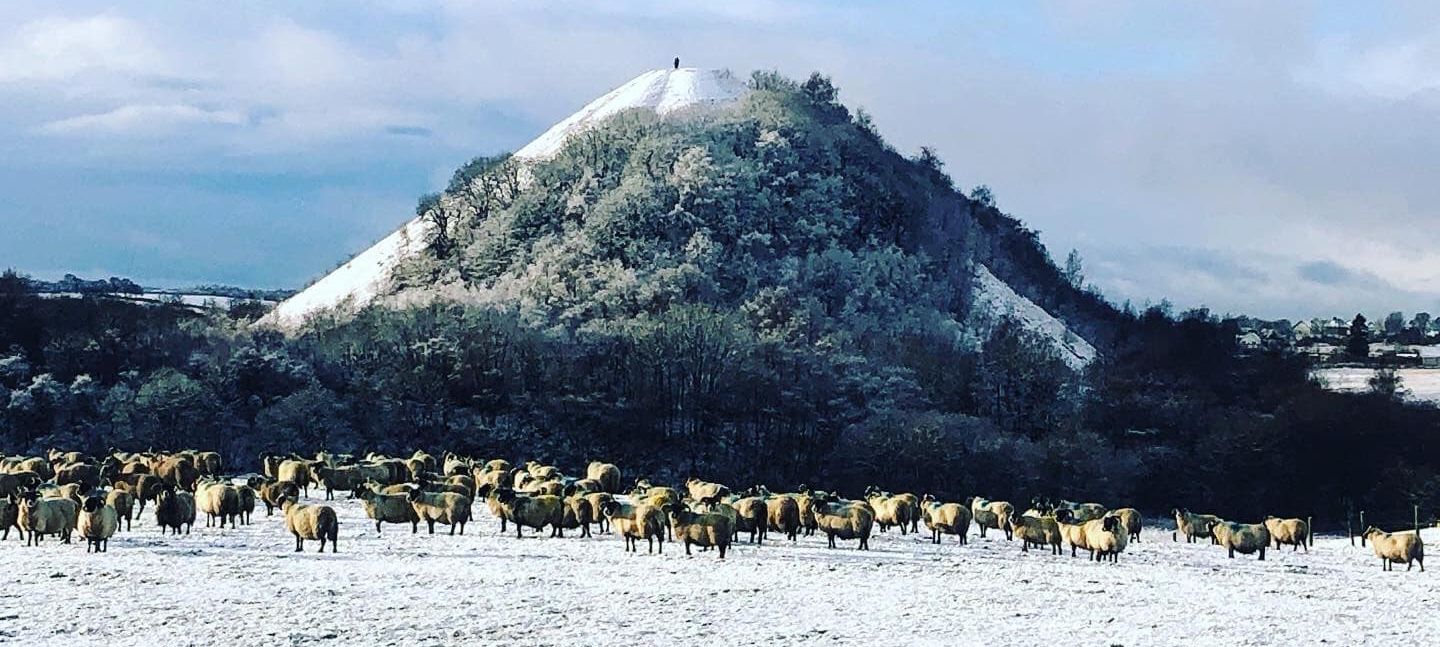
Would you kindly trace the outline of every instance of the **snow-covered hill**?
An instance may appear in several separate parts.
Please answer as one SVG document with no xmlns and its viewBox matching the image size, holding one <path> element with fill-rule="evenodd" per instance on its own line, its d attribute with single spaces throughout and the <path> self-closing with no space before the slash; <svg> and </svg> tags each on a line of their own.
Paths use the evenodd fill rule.
<svg viewBox="0 0 1440 647">
<path fill-rule="evenodd" d="M 1231 558 L 1210 543 L 1171 542 L 1169 521 L 1150 519 L 1139 543 L 1131 543 L 1115 565 L 1020 546 L 993 531 L 984 539 L 972 528 L 968 546 L 947 535 L 942 545 L 930 544 L 928 534 L 875 533 L 868 552 L 855 550 L 853 540 L 828 550 L 823 536 L 737 545 L 726 559 L 666 542 L 660 555 L 626 553 L 617 534 L 546 539 L 547 532 L 503 535 L 483 504 L 462 537 L 388 524 L 378 535 L 356 501 L 339 493 L 332 504 L 340 519 L 339 553 L 316 554 L 314 541 L 299 555 L 281 517 L 257 511 L 250 526 L 206 529 L 203 516 L 189 535 L 161 536 L 149 507 L 130 531 L 116 534 L 107 553 L 87 555 L 82 538 L 66 546 L 51 538 L 34 548 L 13 536 L 1 543 L 0 643 L 31 647 L 93 645 L 687 645 L 1243 645 L 1422 645 L 1440 642 L 1440 623 L 1433 621 L 1437 593 L 1435 572 L 1384 572 L 1372 552 L 1339 536 L 1320 536 L 1310 551 L 1270 550 L 1265 559 Z M 1426 529 L 1426 542 L 1440 541 L 1440 530 Z"/>
<path fill-rule="evenodd" d="M 682 109 L 730 104 L 747 92 L 747 85 L 727 70 L 680 68 L 648 71 L 595 100 L 516 152 L 515 157 L 524 160 L 539 160 L 554 156 L 567 139 L 618 113 L 633 109 L 647 109 L 663 115 Z M 385 292 L 390 273 L 400 260 L 423 251 L 430 223 L 416 218 L 280 305 L 261 323 L 293 328 L 315 313 L 329 309 L 358 309 Z"/>
<path fill-rule="evenodd" d="M 993 275 L 984 265 L 975 264 L 974 298 L 971 321 L 973 333 L 979 341 L 988 336 L 990 330 L 1004 318 L 1010 318 L 1053 344 L 1063 360 L 1073 368 L 1082 368 L 1096 358 L 1098 352 L 1090 343 L 1072 331 L 1061 321 L 1039 306 L 1014 291 L 1010 286 Z"/>
</svg>

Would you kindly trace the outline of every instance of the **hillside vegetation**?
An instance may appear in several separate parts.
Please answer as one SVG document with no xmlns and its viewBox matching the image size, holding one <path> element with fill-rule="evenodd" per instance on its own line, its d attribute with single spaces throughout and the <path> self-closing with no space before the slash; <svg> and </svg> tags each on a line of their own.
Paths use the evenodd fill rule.
<svg viewBox="0 0 1440 647">
<path fill-rule="evenodd" d="M 214 447 L 233 457 L 305 449 L 404 451 L 417 446 L 572 464 L 603 456 L 666 480 L 693 474 L 732 483 L 825 484 L 853 495 L 873 480 L 916 492 L 1026 500 L 1039 494 L 1135 503 L 1156 512 L 1182 505 L 1238 518 L 1280 514 L 1339 520 L 1347 503 L 1407 520 L 1409 504 L 1440 505 L 1440 415 L 1381 396 L 1328 394 L 1307 382 L 1304 361 L 1281 355 L 1235 356 L 1233 330 L 1206 311 L 1119 310 L 1064 277 L 1031 231 L 990 205 L 963 197 L 928 151 L 909 159 L 890 149 L 864 116 L 849 113 L 823 76 L 800 84 L 762 73 L 739 106 L 672 117 L 624 114 L 568 142 L 555 159 L 523 167 L 503 157 L 478 159 L 459 170 L 446 193 L 422 199 L 418 213 L 435 223 L 427 254 L 397 269 L 395 294 L 351 318 L 319 318 L 292 336 L 249 325 L 251 311 L 207 317 L 83 299 L 44 300 L 0 286 L 0 448 L 13 453 L 51 447 Z M 969 301 L 976 262 L 1096 345 L 1101 358 L 1082 372 L 1071 371 L 1050 342 L 1015 324 L 978 327 Z"/>
</svg>

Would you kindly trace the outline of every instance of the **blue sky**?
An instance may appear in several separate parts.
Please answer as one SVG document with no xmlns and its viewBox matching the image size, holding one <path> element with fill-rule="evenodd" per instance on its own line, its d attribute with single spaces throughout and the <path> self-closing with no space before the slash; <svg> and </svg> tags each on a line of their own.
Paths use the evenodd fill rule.
<svg viewBox="0 0 1440 647">
<path fill-rule="evenodd" d="M 1086 260 L 1088 277 L 1115 300 L 1158 301 L 1273 317 L 1440 309 L 1440 33 L 1440 5 L 1431 3 L 1205 2 L 767 2 L 440 2 L 54 3 L 10 0 L 0 10 L 0 262 L 40 277 L 122 275 L 163 287 L 212 282 L 261 287 L 300 287 L 392 230 L 410 215 L 417 195 L 440 187 L 455 166 L 474 155 L 514 149 L 603 92 L 678 55 L 692 66 L 830 73 L 850 106 L 866 108 L 897 148 L 936 147 L 959 185 L 989 184 L 1004 208 L 1038 230 L 1057 259 L 1076 247 Z"/>
</svg>

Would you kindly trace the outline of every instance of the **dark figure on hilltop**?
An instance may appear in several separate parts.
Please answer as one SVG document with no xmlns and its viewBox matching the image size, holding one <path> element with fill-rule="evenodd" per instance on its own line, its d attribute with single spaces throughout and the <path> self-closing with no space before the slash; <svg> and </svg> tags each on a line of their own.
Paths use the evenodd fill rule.
<svg viewBox="0 0 1440 647">
<path fill-rule="evenodd" d="M 679 57 L 675 57 L 673 63 L 674 70 L 679 68 L 680 61 Z"/>
</svg>

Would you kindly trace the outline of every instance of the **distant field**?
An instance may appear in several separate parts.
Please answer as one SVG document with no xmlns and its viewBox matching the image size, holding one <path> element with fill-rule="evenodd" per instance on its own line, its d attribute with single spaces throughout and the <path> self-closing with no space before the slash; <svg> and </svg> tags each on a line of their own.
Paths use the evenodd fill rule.
<svg viewBox="0 0 1440 647">
<path fill-rule="evenodd" d="M 663 554 L 627 553 L 616 535 L 551 539 L 526 530 L 524 539 L 498 534 L 498 523 L 480 504 L 464 536 L 417 534 L 393 524 L 378 535 L 355 501 L 342 494 L 332 503 L 341 518 L 340 553 L 319 555 L 312 541 L 297 555 L 280 519 L 256 512 L 253 526 L 205 528 L 203 517 L 189 535 L 161 536 L 149 508 L 130 532 L 119 532 L 104 555 L 87 555 L 83 542 L 26 547 L 15 537 L 0 542 L 0 568 L 7 580 L 0 592 L 0 644 L 35 646 L 122 645 L 586 645 L 628 647 L 640 645 L 1074 645 L 1440 644 L 1440 623 L 1432 620 L 1440 595 L 1435 572 L 1384 572 L 1372 552 L 1340 536 L 1320 536 L 1310 552 L 1270 551 L 1263 562 L 1252 556 L 1231 559 L 1216 545 L 1171 541 L 1169 522 L 1158 520 L 1111 565 L 1022 547 L 993 531 L 983 540 L 973 528 L 966 547 L 948 535 L 943 545 L 931 545 L 926 534 L 877 533 L 868 552 L 855 551 L 853 540 L 832 551 L 821 536 L 739 545 L 723 563 L 713 551 L 686 557 L 682 546 L 666 542 Z M 1425 540 L 1440 542 L 1436 529 L 1426 529 Z"/>
<path fill-rule="evenodd" d="M 1396 370 L 1402 381 L 1402 387 L 1408 391 L 1407 397 L 1414 400 L 1440 402 L 1440 369 L 1407 368 Z M 1368 380 L 1374 373 L 1374 369 L 1354 367 L 1342 367 L 1315 370 L 1313 375 L 1321 380 L 1324 385 L 1331 390 L 1343 392 L 1355 392 L 1369 390 Z"/>
</svg>

